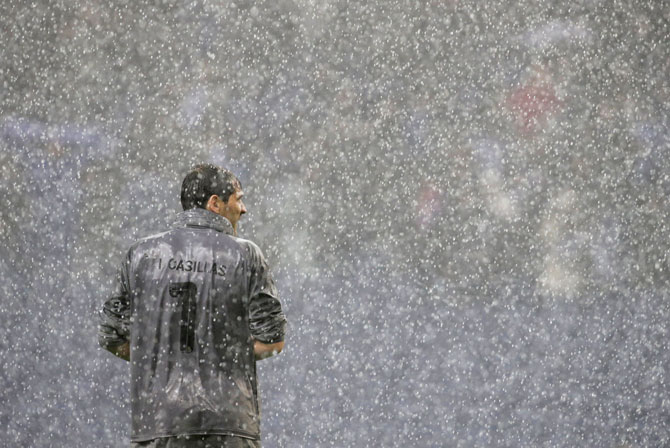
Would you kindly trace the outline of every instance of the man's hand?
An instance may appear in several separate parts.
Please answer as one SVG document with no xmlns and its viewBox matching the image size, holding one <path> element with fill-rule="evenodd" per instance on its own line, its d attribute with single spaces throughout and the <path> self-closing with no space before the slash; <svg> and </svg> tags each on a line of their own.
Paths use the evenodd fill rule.
<svg viewBox="0 0 670 448">
<path fill-rule="evenodd" d="M 107 347 L 107 350 L 116 356 L 127 361 L 130 361 L 130 342 L 125 343 L 115 347 Z"/>
<path fill-rule="evenodd" d="M 284 345 L 283 341 L 272 344 L 266 344 L 259 341 L 254 341 L 254 354 L 256 360 L 261 360 L 275 355 L 279 353 L 283 350 Z"/>
</svg>

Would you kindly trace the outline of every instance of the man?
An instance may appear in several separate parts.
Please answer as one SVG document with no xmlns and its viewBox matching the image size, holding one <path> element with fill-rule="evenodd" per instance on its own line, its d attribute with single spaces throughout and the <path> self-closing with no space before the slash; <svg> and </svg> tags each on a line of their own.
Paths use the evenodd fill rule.
<svg viewBox="0 0 670 448">
<path fill-rule="evenodd" d="M 237 224 L 242 214 L 246 213 L 241 184 L 231 172 L 213 165 L 197 165 L 184 179 L 181 192 L 182 211 L 171 230 L 145 238 L 132 245 L 119 269 L 116 290 L 103 307 L 99 331 L 99 344 L 117 356 L 131 361 L 132 447 L 260 447 L 258 391 L 255 362 L 280 352 L 283 348 L 286 322 L 276 290 L 263 254 L 254 243 L 237 237 Z"/>
</svg>

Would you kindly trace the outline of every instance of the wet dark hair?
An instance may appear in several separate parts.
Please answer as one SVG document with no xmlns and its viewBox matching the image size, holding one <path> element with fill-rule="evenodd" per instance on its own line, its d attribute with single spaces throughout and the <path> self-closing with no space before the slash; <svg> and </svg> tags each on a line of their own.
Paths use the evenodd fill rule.
<svg viewBox="0 0 670 448">
<path fill-rule="evenodd" d="M 184 210 L 189 210 L 195 208 L 206 208 L 207 202 L 212 195 L 218 195 L 224 202 L 228 202 L 229 197 L 238 190 L 242 188 L 240 182 L 233 173 L 221 167 L 210 164 L 201 164 L 194 167 L 186 176 L 183 181 L 181 191 L 181 203 Z"/>
</svg>

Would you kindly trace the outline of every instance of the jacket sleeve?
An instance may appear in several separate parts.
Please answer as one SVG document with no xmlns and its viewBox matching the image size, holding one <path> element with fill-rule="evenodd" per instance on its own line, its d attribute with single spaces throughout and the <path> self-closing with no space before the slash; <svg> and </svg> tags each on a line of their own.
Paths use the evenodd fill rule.
<svg viewBox="0 0 670 448">
<path fill-rule="evenodd" d="M 117 275 L 114 288 L 110 298 L 105 302 L 99 316 L 98 340 L 100 345 L 106 349 L 116 347 L 130 340 L 130 324 L 131 310 L 129 276 L 129 272 L 130 256 L 128 255 L 118 268 Z"/>
<path fill-rule="evenodd" d="M 253 243 L 249 242 L 247 249 L 249 253 L 250 269 L 250 291 L 249 320 L 250 330 L 254 339 L 266 344 L 273 344 L 284 340 L 286 328 L 286 320 L 277 291 L 266 261 L 260 249 Z"/>
</svg>

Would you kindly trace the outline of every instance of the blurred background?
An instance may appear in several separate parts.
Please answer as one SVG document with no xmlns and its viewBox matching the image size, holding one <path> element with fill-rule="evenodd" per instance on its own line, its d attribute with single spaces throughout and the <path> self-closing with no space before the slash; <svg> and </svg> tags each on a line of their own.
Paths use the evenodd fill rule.
<svg viewBox="0 0 670 448">
<path fill-rule="evenodd" d="M 239 234 L 258 243 L 271 264 L 290 325 L 285 352 L 259 364 L 264 447 L 658 447 L 670 445 L 669 263 L 670 123 L 670 6 L 656 0 L 498 1 L 351 1 L 9 0 L 0 4 L 0 322 L 0 436 L 3 446 L 60 447 L 129 446 L 129 365 L 97 347 L 97 315 L 125 250 L 136 239 L 166 229 L 178 210 L 181 180 L 194 163 L 211 162 L 230 168 L 242 179 L 248 211 Z"/>
</svg>

